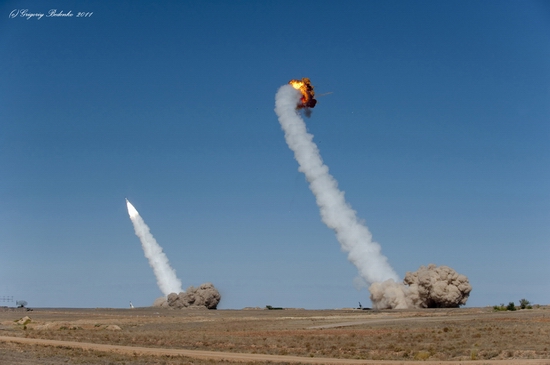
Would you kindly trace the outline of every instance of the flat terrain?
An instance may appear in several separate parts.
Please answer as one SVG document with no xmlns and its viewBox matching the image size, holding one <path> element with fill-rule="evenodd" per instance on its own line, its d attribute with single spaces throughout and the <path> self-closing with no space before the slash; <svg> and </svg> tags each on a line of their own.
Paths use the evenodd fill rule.
<svg viewBox="0 0 550 365">
<path fill-rule="evenodd" d="M 550 364 L 550 306 L 512 312 L 494 312 L 492 308 L 436 309 L 396 311 L 326 310 L 218 310 L 211 311 L 200 309 L 174 310 L 155 308 L 117 309 L 38 309 L 28 312 L 20 310 L 0 310 L 0 363 L 19 364 L 200 364 L 249 362 L 292 363 L 387 363 L 411 364 L 426 360 L 434 364 L 448 362 L 506 364 Z M 27 315 L 31 319 L 19 321 Z"/>
</svg>

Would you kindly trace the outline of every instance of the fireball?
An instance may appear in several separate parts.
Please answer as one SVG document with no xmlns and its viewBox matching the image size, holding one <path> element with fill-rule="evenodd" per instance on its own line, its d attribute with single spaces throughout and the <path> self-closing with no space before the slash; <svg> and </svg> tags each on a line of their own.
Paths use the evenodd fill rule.
<svg viewBox="0 0 550 365">
<path fill-rule="evenodd" d="M 309 78 L 303 78 L 300 80 L 292 80 L 288 83 L 291 85 L 302 94 L 300 101 L 301 102 L 297 105 L 297 109 L 306 108 L 314 108 L 317 102 L 317 101 L 314 97 L 315 94 L 313 86 L 312 86 Z"/>
</svg>

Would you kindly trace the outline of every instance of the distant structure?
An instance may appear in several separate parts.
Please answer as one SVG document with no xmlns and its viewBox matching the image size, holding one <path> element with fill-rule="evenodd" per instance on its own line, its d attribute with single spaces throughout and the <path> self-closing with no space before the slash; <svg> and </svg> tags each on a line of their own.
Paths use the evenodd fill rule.
<svg viewBox="0 0 550 365">
<path fill-rule="evenodd" d="M 25 308 L 28 303 L 26 302 L 28 301 L 22 300 L 18 300 L 16 303 L 17 307 L 20 308 Z"/>
<path fill-rule="evenodd" d="M 131 301 L 130 302 L 130 308 L 133 309 L 134 309 L 134 307 Z"/>
<path fill-rule="evenodd" d="M 12 302 L 14 301 L 13 296 L 0 296 L 0 302 Z"/>
</svg>

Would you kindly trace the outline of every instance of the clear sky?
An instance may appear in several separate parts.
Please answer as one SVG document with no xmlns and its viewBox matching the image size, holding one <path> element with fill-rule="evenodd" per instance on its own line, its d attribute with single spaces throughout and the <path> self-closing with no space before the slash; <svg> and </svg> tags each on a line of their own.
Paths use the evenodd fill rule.
<svg viewBox="0 0 550 365">
<path fill-rule="evenodd" d="M 534 303 L 550 304 L 550 4 L 544 1 L 165 1 L 28 1 L 2 1 L 0 16 L 0 296 L 11 295 L 35 307 L 111 307 L 148 306 L 161 294 L 126 211 L 125 197 L 132 202 L 167 255 L 184 287 L 211 281 L 222 293 L 221 309 L 268 305 L 317 309 L 370 305 L 367 290 L 353 287 L 357 271 L 342 252 L 333 232 L 321 223 L 315 200 L 287 145 L 273 108 L 275 92 L 292 78 L 310 77 L 320 98 L 307 124 L 330 171 L 400 277 L 430 263 L 449 266 L 469 277 L 473 289 L 467 306 L 495 305 L 525 298 Z M 73 13 L 72 17 L 46 17 L 51 9 Z M 21 9 L 44 14 L 42 19 L 21 17 Z M 80 12 L 94 12 L 88 17 L 75 17 Z"/>
</svg>

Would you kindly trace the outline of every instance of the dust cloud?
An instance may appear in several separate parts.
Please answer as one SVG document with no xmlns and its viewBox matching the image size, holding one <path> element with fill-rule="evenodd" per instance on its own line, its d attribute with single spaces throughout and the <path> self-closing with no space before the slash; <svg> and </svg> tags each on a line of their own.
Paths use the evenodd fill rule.
<svg viewBox="0 0 550 365">
<path fill-rule="evenodd" d="M 155 300 L 153 304 L 154 307 L 160 307 L 172 309 L 180 309 L 192 307 L 197 308 L 204 307 L 208 309 L 216 309 L 218 304 L 221 300 L 221 296 L 219 292 L 212 283 L 205 283 L 196 288 L 191 285 L 185 292 L 175 293 L 171 293 L 166 297 L 161 297 Z"/>
<path fill-rule="evenodd" d="M 398 283 L 391 279 L 381 282 L 375 282 L 369 288 L 371 300 L 375 309 L 395 309 L 418 308 L 455 308 L 466 304 L 467 300 L 472 289 L 467 277 L 458 273 L 448 266 L 438 266 L 431 264 L 426 267 L 422 266 L 415 272 L 407 272 L 402 284 Z"/>
</svg>

